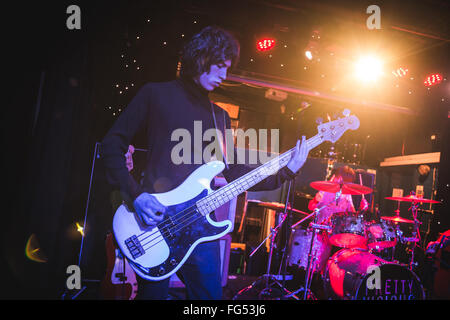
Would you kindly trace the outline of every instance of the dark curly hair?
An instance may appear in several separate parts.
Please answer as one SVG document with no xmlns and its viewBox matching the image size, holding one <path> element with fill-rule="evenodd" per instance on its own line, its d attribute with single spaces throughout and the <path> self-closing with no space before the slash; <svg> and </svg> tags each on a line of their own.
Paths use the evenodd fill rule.
<svg viewBox="0 0 450 320">
<path fill-rule="evenodd" d="M 239 43 L 231 33 L 217 26 L 208 26 L 192 37 L 189 42 L 186 43 L 181 54 L 181 64 L 180 75 L 183 77 L 189 77 L 193 78 L 206 72 L 209 72 L 211 65 L 215 64 L 217 65 L 227 60 L 231 60 L 233 68 L 236 65 L 239 59 L 240 49 Z"/>
<path fill-rule="evenodd" d="M 342 177 L 344 182 L 347 182 L 352 183 L 354 180 L 356 175 L 354 170 L 348 166 L 343 166 L 334 170 L 334 174 L 337 176 L 341 176 Z"/>
</svg>

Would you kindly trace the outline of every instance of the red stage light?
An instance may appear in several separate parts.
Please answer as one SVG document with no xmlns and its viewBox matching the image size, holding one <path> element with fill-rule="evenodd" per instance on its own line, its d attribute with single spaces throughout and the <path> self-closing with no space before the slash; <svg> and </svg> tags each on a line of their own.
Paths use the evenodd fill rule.
<svg viewBox="0 0 450 320">
<path fill-rule="evenodd" d="M 264 38 L 266 39 L 262 39 L 257 42 L 257 49 L 260 51 L 265 51 L 269 50 L 273 48 L 275 44 L 275 39 L 269 38 Z"/>
<path fill-rule="evenodd" d="M 425 78 L 424 85 L 426 86 L 430 86 L 438 84 L 442 82 L 442 75 L 441 75 L 437 73 L 436 74 L 432 74 Z"/>
</svg>

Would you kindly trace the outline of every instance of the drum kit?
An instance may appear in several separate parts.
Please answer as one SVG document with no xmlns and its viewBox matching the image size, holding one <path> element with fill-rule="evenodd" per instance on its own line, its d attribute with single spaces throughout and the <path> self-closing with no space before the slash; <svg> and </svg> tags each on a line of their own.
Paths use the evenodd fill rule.
<svg viewBox="0 0 450 320">
<path fill-rule="evenodd" d="M 307 216 L 290 226 L 290 238 L 286 246 L 287 257 L 284 263 L 294 270 L 304 270 L 305 278 L 300 288 L 289 290 L 277 280 L 282 276 L 285 280 L 288 275 L 270 275 L 270 266 L 274 239 L 280 227 L 286 220 L 286 207 L 279 205 L 276 209 L 285 211 L 284 216 L 268 237 L 272 243 L 269 255 L 269 264 L 266 274 L 251 285 L 238 292 L 234 299 L 248 299 L 250 290 L 258 290 L 258 299 L 283 299 L 308 300 L 317 298 L 311 287 L 313 275 L 319 276 L 323 285 L 322 292 L 325 299 L 385 300 L 418 300 L 425 299 L 425 293 L 420 280 L 414 272 L 416 265 L 414 251 L 420 240 L 418 213 L 420 204 L 435 204 L 441 202 L 412 195 L 402 197 L 386 197 L 385 199 L 398 202 L 398 208 L 393 216 L 381 216 L 376 220 L 369 220 L 365 211 L 349 212 L 335 212 L 327 221 L 318 221 L 318 213 L 332 204 L 327 203 L 309 214 L 301 211 L 297 212 Z M 336 183 L 328 181 L 315 181 L 310 184 L 315 190 L 335 194 L 336 204 L 341 195 L 362 195 L 372 193 L 372 188 L 352 183 Z M 410 252 L 409 263 L 401 263 L 394 259 L 395 248 L 401 243 L 412 245 Z M 400 202 L 407 202 L 411 204 L 412 219 L 406 219 L 400 216 Z M 399 225 L 413 226 L 412 237 L 405 237 Z M 314 220 L 306 227 L 301 227 L 302 223 L 310 218 Z M 387 257 L 381 254 L 388 248 L 393 254 Z M 276 295 L 271 294 L 276 291 Z"/>
</svg>

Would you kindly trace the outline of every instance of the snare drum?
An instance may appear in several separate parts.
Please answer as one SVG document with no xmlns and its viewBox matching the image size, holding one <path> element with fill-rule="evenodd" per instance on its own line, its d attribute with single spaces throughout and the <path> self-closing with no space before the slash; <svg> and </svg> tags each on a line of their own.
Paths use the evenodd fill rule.
<svg viewBox="0 0 450 320">
<path fill-rule="evenodd" d="M 289 245 L 289 251 L 288 262 L 289 266 L 303 267 L 305 270 L 307 269 L 308 259 L 313 231 L 309 229 L 296 229 L 294 233 L 292 233 Z M 330 255 L 331 250 L 331 246 L 326 235 L 318 231 L 316 233 L 311 255 L 312 253 L 312 270 L 318 272 L 322 272 Z"/>
<path fill-rule="evenodd" d="M 331 234 L 329 238 L 330 243 L 336 246 L 346 248 L 366 248 L 367 240 L 365 236 L 365 221 L 363 215 L 358 215 L 354 213 L 348 212 L 342 212 L 336 213 L 331 217 L 331 222 L 332 230 Z"/>
<path fill-rule="evenodd" d="M 397 243 L 397 238 L 396 229 L 392 222 L 383 220 L 379 222 L 371 221 L 366 226 L 366 233 L 368 241 L 367 245 L 369 249 L 373 249 L 379 251 L 389 248 L 394 247 Z"/>
<path fill-rule="evenodd" d="M 398 264 L 388 262 L 362 249 L 342 249 L 334 254 L 328 261 L 324 279 L 325 290 L 330 298 L 362 300 L 421 300 L 425 299 L 425 294 L 422 285 L 417 275 L 406 267 Z"/>
</svg>

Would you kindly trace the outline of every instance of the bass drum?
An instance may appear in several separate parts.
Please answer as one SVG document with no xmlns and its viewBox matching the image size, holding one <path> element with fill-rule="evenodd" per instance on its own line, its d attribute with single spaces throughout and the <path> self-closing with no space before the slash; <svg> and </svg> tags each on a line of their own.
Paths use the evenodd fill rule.
<svg viewBox="0 0 450 320">
<path fill-rule="evenodd" d="M 325 290 L 330 299 L 374 300 L 425 300 L 425 295 L 422 284 L 414 272 L 401 265 L 388 262 L 362 249 L 342 249 L 334 254 L 328 261 L 324 277 L 324 282 Z"/>
</svg>

